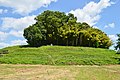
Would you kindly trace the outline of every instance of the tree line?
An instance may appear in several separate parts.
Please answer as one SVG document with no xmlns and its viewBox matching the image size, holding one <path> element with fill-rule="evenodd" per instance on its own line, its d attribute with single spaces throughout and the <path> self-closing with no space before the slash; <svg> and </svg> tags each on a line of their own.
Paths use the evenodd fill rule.
<svg viewBox="0 0 120 80">
<path fill-rule="evenodd" d="M 36 22 L 35 24 L 29 26 L 28 28 L 24 29 L 24 33 L 23 36 L 27 39 L 27 43 L 31 46 L 35 46 L 36 47 L 44 45 L 48 45 L 52 44 L 55 45 L 72 46 L 80 46 L 102 48 L 109 48 L 112 44 L 112 43 L 108 36 L 102 31 L 100 29 L 94 28 L 86 23 L 84 21 L 83 23 L 77 22 L 77 18 L 72 14 L 71 13 L 67 14 L 66 14 L 63 12 L 55 11 L 51 11 L 47 10 L 42 13 L 35 18 Z"/>
<path fill-rule="evenodd" d="M 120 34 L 117 34 L 118 39 L 117 40 L 115 48 L 116 50 L 120 50 Z M 120 53 L 120 52 L 119 51 L 119 53 Z"/>
</svg>

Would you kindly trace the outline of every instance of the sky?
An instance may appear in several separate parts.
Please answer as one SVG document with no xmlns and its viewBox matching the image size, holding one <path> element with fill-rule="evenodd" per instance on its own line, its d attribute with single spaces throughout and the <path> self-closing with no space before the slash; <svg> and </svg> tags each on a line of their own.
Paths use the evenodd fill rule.
<svg viewBox="0 0 120 80">
<path fill-rule="evenodd" d="M 26 41 L 27 40 L 23 37 L 23 33 L 24 29 L 28 27 L 36 22 L 34 19 L 37 15 L 41 14 L 43 11 L 48 10 L 59 11 L 67 13 L 72 13 L 76 16 L 78 20 L 76 21 L 81 22 L 87 22 L 89 25 L 99 29 L 105 32 L 110 38 L 113 42 L 114 43 L 116 42 L 117 38 L 116 34 L 120 33 L 120 9 L 119 11 L 120 5 L 120 0 L 0 0 L 0 48 L 3 48 L 9 46 L 19 45 L 23 45 L 27 44 Z M 114 49 L 113 45 L 110 49 Z"/>
</svg>

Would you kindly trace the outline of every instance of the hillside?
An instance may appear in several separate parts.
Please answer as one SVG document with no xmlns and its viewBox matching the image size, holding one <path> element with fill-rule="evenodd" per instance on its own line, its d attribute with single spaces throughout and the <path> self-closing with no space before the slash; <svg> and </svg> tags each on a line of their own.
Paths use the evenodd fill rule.
<svg viewBox="0 0 120 80">
<path fill-rule="evenodd" d="M 8 50 L 9 52 L 9 54 L 5 54 L 0 56 L 0 63 L 11 64 L 41 64 L 58 65 L 99 65 L 116 64 L 120 64 L 120 60 L 116 58 L 120 57 L 120 55 L 115 53 L 115 51 L 106 49 L 96 48 L 82 47 L 60 46 L 44 46 L 36 48 L 29 47 L 25 47 L 15 46 L 13 47 L 8 47 L 0 50 Z"/>
</svg>

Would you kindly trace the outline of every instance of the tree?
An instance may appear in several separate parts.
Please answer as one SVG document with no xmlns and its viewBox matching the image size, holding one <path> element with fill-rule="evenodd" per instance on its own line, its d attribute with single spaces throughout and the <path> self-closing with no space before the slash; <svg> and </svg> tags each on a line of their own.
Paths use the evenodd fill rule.
<svg viewBox="0 0 120 80">
<path fill-rule="evenodd" d="M 67 16 L 64 12 L 55 11 L 51 11 L 47 10 L 42 13 L 35 18 L 36 22 L 35 24 L 31 25 L 27 28 L 24 31 L 24 32 L 23 36 L 27 39 L 27 43 L 32 46 L 36 46 L 49 45 L 51 44 L 56 45 L 73 46 L 79 46 L 96 47 L 105 48 L 109 48 L 110 45 L 111 47 L 111 42 L 109 38 L 105 33 L 98 29 L 96 29 L 87 24 L 88 23 L 82 22 L 84 23 L 77 22 L 77 18 L 72 14 L 70 12 Z"/>
<path fill-rule="evenodd" d="M 115 47 L 116 51 L 118 48 L 120 51 L 120 34 L 117 34 L 118 38 L 117 41 L 116 45 L 117 44 Z"/>
<path fill-rule="evenodd" d="M 42 30 L 42 25 L 40 30 L 38 26 L 37 28 L 37 24 L 35 24 L 29 27 L 24 30 L 24 35 L 23 33 L 24 36 L 27 40 L 27 42 L 29 45 L 37 47 L 42 45 L 44 39 L 45 41 L 46 37 L 44 34 L 46 32 L 43 28 Z"/>
</svg>

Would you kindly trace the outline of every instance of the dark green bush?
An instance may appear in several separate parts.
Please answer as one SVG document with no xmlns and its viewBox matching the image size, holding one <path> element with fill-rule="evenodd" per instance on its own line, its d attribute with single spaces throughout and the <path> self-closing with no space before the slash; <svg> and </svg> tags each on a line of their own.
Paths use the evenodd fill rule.
<svg viewBox="0 0 120 80">
<path fill-rule="evenodd" d="M 0 54 L 8 54 L 9 53 L 8 50 L 2 50 L 1 49 Z"/>
<path fill-rule="evenodd" d="M 117 54 L 120 54 L 120 50 L 119 51 L 118 49 Z"/>
</svg>

